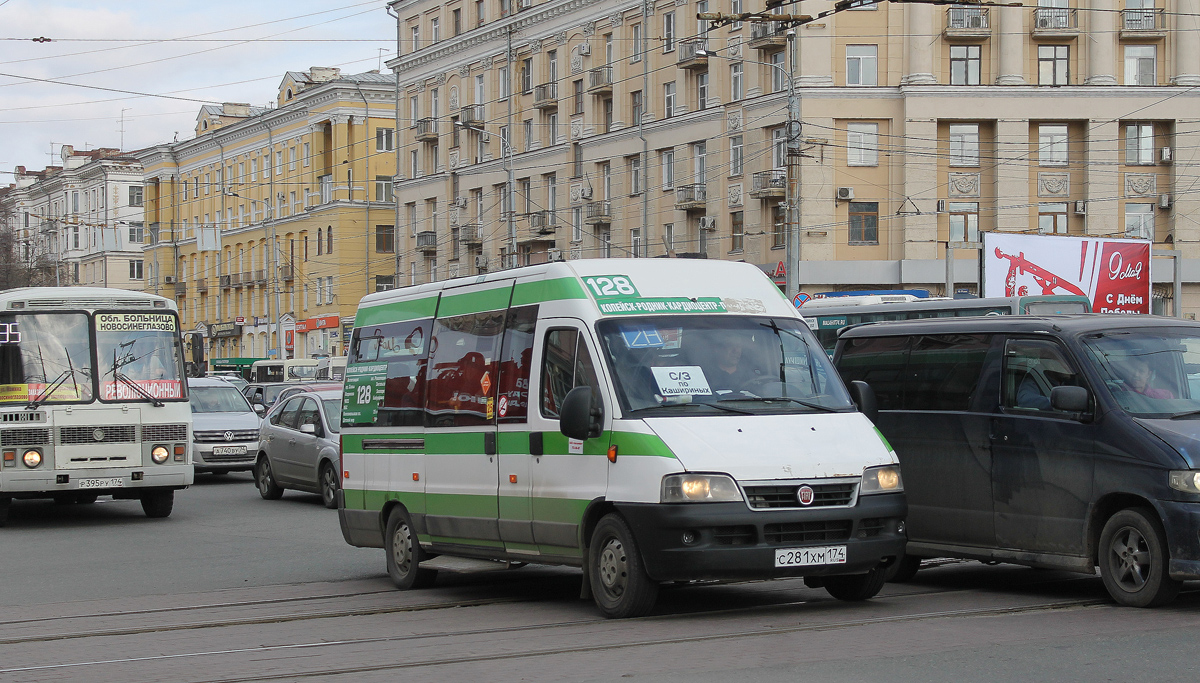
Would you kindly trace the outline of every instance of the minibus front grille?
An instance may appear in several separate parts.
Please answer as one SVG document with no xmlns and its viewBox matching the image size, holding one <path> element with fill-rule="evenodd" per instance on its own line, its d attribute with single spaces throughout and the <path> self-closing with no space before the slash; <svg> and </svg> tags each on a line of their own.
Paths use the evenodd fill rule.
<svg viewBox="0 0 1200 683">
<path fill-rule="evenodd" d="M 768 524 L 764 525 L 764 537 L 766 542 L 770 544 L 801 543 L 812 543 L 832 541 L 844 541 L 850 538 L 852 522 L 848 520 L 834 520 L 830 521 L 821 521 Z"/>
<path fill-rule="evenodd" d="M 0 445 L 5 446 L 28 445 L 44 445 L 50 443 L 50 433 L 48 428 L 21 428 L 17 429 L 7 429 L 0 432 Z"/>
<path fill-rule="evenodd" d="M 169 441 L 186 441 L 188 436 L 188 426 L 185 424 L 158 424 L 154 425 L 144 425 L 142 428 L 142 442 Z"/>
<path fill-rule="evenodd" d="M 755 543 L 755 527 L 748 525 L 732 526 L 716 527 L 712 529 L 713 538 L 713 542 L 718 545 L 751 545 Z"/>
<path fill-rule="evenodd" d="M 744 488 L 750 506 L 757 509 L 824 507 L 833 506 L 847 506 L 853 501 L 856 483 L 829 483 L 827 484 L 778 485 L 749 485 Z M 813 495 L 812 502 L 807 505 L 801 505 L 799 491 L 802 486 L 807 486 L 812 489 Z"/>
<path fill-rule="evenodd" d="M 63 445 L 71 445 L 101 443 L 131 443 L 136 442 L 136 427 L 132 425 L 109 425 L 105 426 L 83 426 L 61 427 L 59 433 L 59 443 Z"/>
</svg>

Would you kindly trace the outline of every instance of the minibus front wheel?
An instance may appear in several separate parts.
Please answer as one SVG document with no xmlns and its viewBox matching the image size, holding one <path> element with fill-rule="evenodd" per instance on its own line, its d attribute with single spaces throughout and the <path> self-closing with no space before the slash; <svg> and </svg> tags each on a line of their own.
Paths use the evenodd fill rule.
<svg viewBox="0 0 1200 683">
<path fill-rule="evenodd" d="M 594 529 L 588 555 L 588 570 L 594 601 L 601 612 L 608 618 L 626 618 L 643 616 L 650 612 L 657 598 L 659 586 L 647 574 L 633 534 L 627 523 L 620 515 L 611 513 L 601 518 Z"/>
<path fill-rule="evenodd" d="M 400 506 L 396 506 L 390 511 L 385 536 L 386 565 L 388 573 L 395 586 L 402 590 L 432 586 L 437 576 L 437 570 L 419 568 L 420 563 L 428 558 L 419 543 L 410 518 L 406 510 Z"/>
</svg>

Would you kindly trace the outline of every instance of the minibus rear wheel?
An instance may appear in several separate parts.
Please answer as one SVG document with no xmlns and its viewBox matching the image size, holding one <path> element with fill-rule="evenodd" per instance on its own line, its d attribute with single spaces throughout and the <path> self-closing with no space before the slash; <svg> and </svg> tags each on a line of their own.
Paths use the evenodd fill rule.
<svg viewBox="0 0 1200 683">
<path fill-rule="evenodd" d="M 1182 584 L 1168 575 L 1168 549 L 1165 535 L 1155 515 L 1146 509 L 1130 508 L 1116 513 L 1106 522 L 1100 537 L 1098 562 L 1105 587 L 1113 598 L 1122 605 L 1138 607 L 1152 607 L 1167 604 L 1175 598 Z"/>
<path fill-rule="evenodd" d="M 659 586 L 647 575 L 632 532 L 624 519 L 619 515 L 610 513 L 601 518 L 594 530 L 588 554 L 588 570 L 594 601 L 601 612 L 608 618 L 626 618 L 643 616 L 650 612 L 657 598 Z"/>
<path fill-rule="evenodd" d="M 385 538 L 386 563 L 388 574 L 396 587 L 403 590 L 433 586 L 437 574 L 437 570 L 420 568 L 420 563 L 429 558 L 420 545 L 408 514 L 404 508 L 397 506 L 392 509 L 389 515 Z"/>
</svg>

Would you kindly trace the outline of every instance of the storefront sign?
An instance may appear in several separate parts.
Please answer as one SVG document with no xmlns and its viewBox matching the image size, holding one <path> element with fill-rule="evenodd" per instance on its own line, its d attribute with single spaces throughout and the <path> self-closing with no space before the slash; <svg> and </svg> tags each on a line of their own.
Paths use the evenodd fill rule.
<svg viewBox="0 0 1200 683">
<path fill-rule="evenodd" d="M 241 335 L 242 330 L 242 326 L 235 322 L 224 322 L 220 323 L 214 323 L 209 326 L 209 337 L 236 337 Z"/>
<path fill-rule="evenodd" d="M 296 331 L 302 332 L 330 328 L 337 328 L 340 323 L 340 317 L 336 315 L 326 315 L 307 319 L 296 323 Z"/>
</svg>

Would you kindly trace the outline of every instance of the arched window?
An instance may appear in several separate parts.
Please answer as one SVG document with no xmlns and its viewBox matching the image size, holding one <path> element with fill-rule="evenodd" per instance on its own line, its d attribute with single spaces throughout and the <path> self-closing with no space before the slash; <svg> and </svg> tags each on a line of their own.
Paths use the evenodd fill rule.
<svg viewBox="0 0 1200 683">
<path fill-rule="evenodd" d="M 291 100 L 293 96 L 292 90 L 290 88 L 286 90 L 285 100 Z"/>
<path fill-rule="evenodd" d="M 318 228 L 318 237 L 316 241 L 317 251 L 318 256 L 323 253 L 323 229 Z"/>
<path fill-rule="evenodd" d="M 333 245 L 332 226 L 328 226 L 326 230 L 326 237 L 327 241 L 326 248 L 326 254 L 332 254 L 333 250 Z"/>
</svg>

